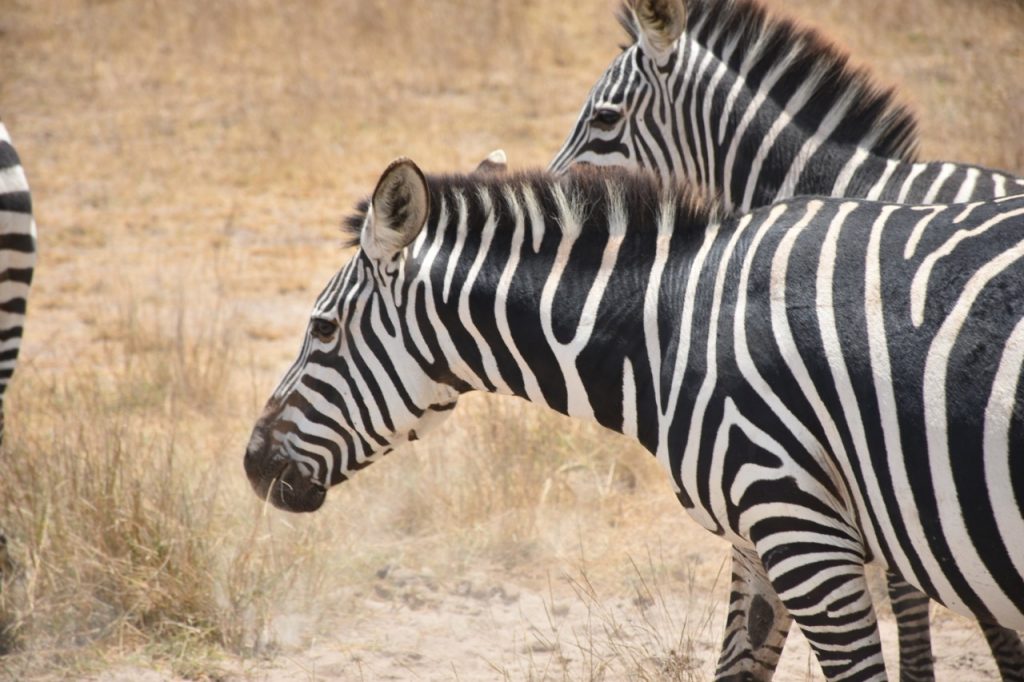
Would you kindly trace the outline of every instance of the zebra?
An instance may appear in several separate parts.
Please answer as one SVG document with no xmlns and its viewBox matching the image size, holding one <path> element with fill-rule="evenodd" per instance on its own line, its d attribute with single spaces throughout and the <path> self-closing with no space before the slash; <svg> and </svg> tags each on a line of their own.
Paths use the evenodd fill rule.
<svg viewBox="0 0 1024 682">
<path fill-rule="evenodd" d="M 4 433 L 4 417 L 3 402 L 7 387 L 14 373 L 22 339 L 27 300 L 36 261 L 36 225 L 33 217 L 31 197 L 26 177 L 5 125 L 0 121 L 0 443 Z"/>
<path fill-rule="evenodd" d="M 370 198 L 347 223 L 356 252 L 316 299 L 298 358 L 272 394 L 245 448 L 244 468 L 256 494 L 285 511 L 310 512 L 322 507 L 328 490 L 406 442 L 421 438 L 454 411 L 460 394 L 473 390 L 512 394 L 632 436 L 668 470 L 680 501 L 695 520 L 763 568 L 765 605 L 784 605 L 805 634 L 828 680 L 882 680 L 886 673 L 863 564 L 878 561 L 957 612 L 1012 628 L 1024 628 L 1024 471 L 1009 455 L 1024 445 L 1024 196 L 962 205 L 913 206 L 822 197 L 796 198 L 735 217 L 647 174 L 595 168 L 561 176 L 533 173 L 426 176 L 407 158 L 388 166 Z"/>
<path fill-rule="evenodd" d="M 1024 179 L 978 166 L 942 162 L 916 163 L 916 122 L 910 113 L 896 103 L 893 93 L 876 89 L 867 73 L 849 68 L 846 56 L 815 32 L 769 16 L 760 4 L 745 0 L 651 0 L 638 0 L 620 10 L 619 18 L 632 40 L 594 85 L 567 140 L 548 168 L 563 173 L 574 163 L 646 168 L 660 175 L 683 178 L 705 192 L 719 197 L 727 210 L 746 211 L 797 195 L 823 195 L 914 203 L 960 203 L 1024 192 Z M 751 591 L 765 579 L 755 561 L 733 554 L 733 585 L 720 671 L 755 671 L 759 679 L 770 679 L 786 638 L 788 619 L 784 611 L 767 609 Z M 888 574 L 889 593 L 898 625 L 902 673 L 907 681 L 934 679 L 928 615 L 927 597 L 894 574 Z M 1024 647 L 1016 633 L 988 623 L 981 626 L 1004 679 L 1024 682 Z M 759 622 L 757 633 L 746 632 L 751 620 Z"/>
<path fill-rule="evenodd" d="M 916 163 L 916 121 L 906 108 L 896 103 L 893 91 L 875 88 L 868 73 L 848 66 L 848 57 L 813 30 L 801 28 L 789 20 L 773 18 L 754 0 L 690 0 L 684 8 L 683 0 L 636 0 L 618 15 L 632 40 L 595 83 L 565 143 L 548 167 L 554 172 L 564 172 L 572 163 L 648 168 L 663 176 L 676 175 L 718 198 L 727 210 L 745 211 L 797 195 L 828 195 L 910 203 L 963 203 L 978 199 L 997 198 L 1024 191 L 1024 179 L 977 166 L 940 162 Z"/>
</svg>

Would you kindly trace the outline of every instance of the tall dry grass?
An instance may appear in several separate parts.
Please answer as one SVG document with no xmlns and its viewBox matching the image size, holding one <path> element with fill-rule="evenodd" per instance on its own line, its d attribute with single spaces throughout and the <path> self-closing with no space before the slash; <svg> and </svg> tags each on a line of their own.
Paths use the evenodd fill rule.
<svg viewBox="0 0 1024 682">
<path fill-rule="evenodd" d="M 652 538 L 678 538 L 676 503 L 651 459 L 609 434 L 505 400 L 470 395 L 441 433 L 385 459 L 333 493 L 322 513 L 298 518 L 263 508 L 243 479 L 240 455 L 259 407 L 292 357 L 313 295 L 346 257 L 338 248 L 337 220 L 395 155 L 409 155 L 431 170 L 469 168 L 493 147 L 505 147 L 515 165 L 544 165 L 560 144 L 588 88 L 623 40 L 611 17 L 615 3 L 473 2 L 466 0 L 326 0 L 288 5 L 261 0 L 150 2 L 142 0 L 8 0 L 0 12 L 0 110 L 20 149 L 35 193 L 41 253 L 21 366 L 8 400 L 7 435 L 0 457 L 0 521 L 17 567 L 0 591 L 0 678 L 86 675 L 125 660 L 190 678 L 236 673 L 279 651 L 283 617 L 300 612 L 315 621 L 371 584 L 380 566 L 411 563 L 453 573 L 489 565 L 541 583 L 551 570 L 572 573 L 578 601 L 593 612 L 593 628 L 566 645 L 581 653 L 571 677 L 597 679 L 611 671 L 633 679 L 697 677 L 687 645 L 698 615 L 661 614 L 634 633 L 632 650 L 606 634 L 622 627 L 622 614 L 605 610 L 606 594 L 626 584 L 642 603 L 665 604 L 654 584 L 693 554 L 712 555 L 696 589 L 712 590 L 724 548 L 670 545 L 649 565 L 623 571 L 624 557 L 645 557 Z M 898 84 L 921 115 L 924 156 L 966 159 L 1024 172 L 1023 108 L 1015 69 L 1022 56 L 1022 10 L 1011 2 L 771 0 L 774 6 L 825 27 L 890 84 Z M 545 672 L 525 656 L 520 665 L 495 669 L 512 678 L 542 678 Z"/>
<path fill-rule="evenodd" d="M 367 582 L 382 565 L 410 560 L 456 572 L 484 562 L 513 569 L 547 561 L 553 553 L 575 550 L 575 540 L 551 539 L 545 520 L 581 503 L 604 524 L 612 524 L 649 472 L 635 462 L 617 463 L 626 447 L 592 429 L 503 401 L 470 400 L 459 420 L 435 439 L 397 455 L 336 493 L 341 500 L 320 516 L 288 517 L 263 506 L 247 488 L 239 463 L 246 430 L 258 407 L 250 382 L 252 368 L 241 367 L 230 332 L 234 321 L 221 319 L 217 310 L 179 310 L 155 319 L 129 304 L 101 323 L 108 362 L 49 374 L 25 369 L 11 398 L 19 408 L 5 444 L 0 509 L 18 571 L 0 594 L 4 672 L 16 677 L 47 670 L 80 675 L 130 652 L 140 652 L 180 675 L 215 674 L 224 658 L 263 656 L 274 653 L 273 619 L 284 614 L 313 612 L 331 591 Z"/>
<path fill-rule="evenodd" d="M 188 661 L 196 648 L 223 645 L 242 647 L 256 637 L 259 624 L 243 611 L 254 576 L 234 577 L 248 559 L 245 531 L 258 517 L 252 505 L 226 504 L 219 461 L 199 454 L 208 448 L 223 449 L 229 445 L 219 427 L 239 420 L 226 409 L 224 382 L 232 355 L 215 327 L 196 332 L 179 318 L 166 327 L 161 320 L 141 320 L 133 307 L 104 321 L 108 363 L 70 367 L 56 375 L 25 370 L 12 397 L 22 406 L 1 462 L 4 485 L 0 497 L 4 527 L 17 544 L 13 554 L 20 571 L 1 597 L 8 642 L 14 645 L 3 670 L 18 674 L 55 665 L 71 669 L 108 648 L 157 647 L 173 660 Z"/>
</svg>

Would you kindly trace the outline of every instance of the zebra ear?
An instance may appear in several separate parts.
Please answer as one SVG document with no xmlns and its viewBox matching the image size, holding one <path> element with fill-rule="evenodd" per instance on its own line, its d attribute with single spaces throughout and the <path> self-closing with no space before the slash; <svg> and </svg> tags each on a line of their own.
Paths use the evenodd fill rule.
<svg viewBox="0 0 1024 682">
<path fill-rule="evenodd" d="M 652 52 L 652 56 L 656 58 L 669 52 L 678 38 L 682 35 L 686 25 L 686 13 L 683 0 L 633 0 L 632 7 L 637 23 L 640 28 L 640 40 L 644 47 Z"/>
<path fill-rule="evenodd" d="M 507 156 L 503 149 L 496 149 L 489 154 L 485 159 L 480 162 L 472 174 L 492 175 L 499 175 L 507 172 Z"/>
<path fill-rule="evenodd" d="M 372 259 L 390 259 L 417 237 L 426 222 L 429 212 L 429 195 L 424 175 L 415 163 L 406 158 L 399 158 L 392 162 L 383 173 L 374 191 L 371 202 L 372 219 L 361 235 L 360 246 Z"/>
</svg>

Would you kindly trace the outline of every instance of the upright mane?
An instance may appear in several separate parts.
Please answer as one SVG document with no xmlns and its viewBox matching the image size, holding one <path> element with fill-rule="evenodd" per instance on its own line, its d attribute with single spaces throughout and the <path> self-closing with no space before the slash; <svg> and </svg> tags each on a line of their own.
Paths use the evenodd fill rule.
<svg viewBox="0 0 1024 682">
<path fill-rule="evenodd" d="M 855 102 L 831 136 L 839 142 L 859 145 L 876 155 L 912 162 L 916 160 L 917 120 L 907 108 L 896 101 L 893 89 L 879 87 L 866 69 L 851 66 L 847 55 L 816 30 L 800 26 L 790 19 L 774 17 L 756 0 L 686 0 L 687 35 L 722 59 L 721 47 L 735 40 L 737 47 L 725 61 L 734 72 L 738 72 L 742 63 L 758 43 L 763 45 L 757 61 L 762 64 L 776 64 L 787 58 L 791 61 L 772 89 L 771 96 L 782 104 L 791 92 L 794 85 L 813 73 L 821 74 L 817 91 L 795 120 L 807 129 L 815 129 L 836 102 L 845 96 Z M 639 38 L 640 29 L 628 4 L 623 2 L 618 12 L 618 20 L 635 44 Z M 750 88 L 756 89 L 767 70 L 754 68 L 749 75 Z"/>
<path fill-rule="evenodd" d="M 607 223 L 595 211 L 609 211 L 612 191 L 620 197 L 632 227 L 656 229 L 658 213 L 666 199 L 675 203 L 676 229 L 701 229 L 721 216 L 720 207 L 716 200 L 700 196 L 674 179 L 664 181 L 648 171 L 611 167 L 581 166 L 564 175 L 555 175 L 539 170 L 516 171 L 506 174 L 439 174 L 425 176 L 432 200 L 431 219 L 436 219 L 439 197 L 451 198 L 457 193 L 469 199 L 485 193 L 490 197 L 494 211 L 501 215 L 508 210 L 504 193 L 509 190 L 521 200 L 527 188 L 537 200 L 546 220 L 554 220 L 560 215 L 556 189 L 567 199 L 567 203 L 574 208 L 574 216 L 585 229 L 595 229 Z M 366 198 L 357 204 L 353 213 L 344 219 L 342 225 L 344 244 L 350 247 L 358 244 L 370 203 Z M 484 224 L 482 220 L 470 222 Z"/>
</svg>

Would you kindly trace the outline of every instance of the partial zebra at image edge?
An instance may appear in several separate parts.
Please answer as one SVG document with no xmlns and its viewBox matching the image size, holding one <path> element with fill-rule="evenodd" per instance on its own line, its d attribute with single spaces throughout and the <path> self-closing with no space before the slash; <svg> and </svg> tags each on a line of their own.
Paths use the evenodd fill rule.
<svg viewBox="0 0 1024 682">
<path fill-rule="evenodd" d="M 8 385 L 15 373 L 23 335 L 29 294 L 37 259 L 37 237 L 31 192 L 22 162 L 4 122 L 0 119 L 0 445 L 2 445 L 5 422 L 4 400 Z"/>
</svg>

